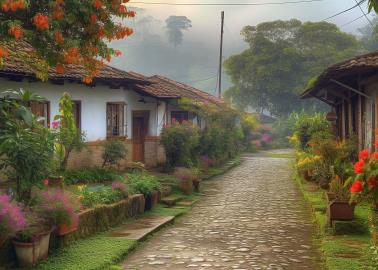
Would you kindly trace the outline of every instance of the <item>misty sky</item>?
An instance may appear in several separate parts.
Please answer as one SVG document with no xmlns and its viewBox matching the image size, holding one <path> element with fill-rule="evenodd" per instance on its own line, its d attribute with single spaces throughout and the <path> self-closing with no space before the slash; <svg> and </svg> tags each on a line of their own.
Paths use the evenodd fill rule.
<svg viewBox="0 0 378 270">
<path fill-rule="evenodd" d="M 216 89 L 220 26 L 220 11 L 225 10 L 225 24 L 224 47 L 225 57 L 241 52 L 246 46 L 240 35 L 240 30 L 247 25 L 255 25 L 262 22 L 280 19 L 284 20 L 295 18 L 305 21 L 318 21 L 355 5 L 356 0 L 324 0 L 320 2 L 280 5 L 252 6 L 172 6 L 143 4 L 136 0 L 130 2 L 129 6 L 136 7 L 138 15 L 135 20 L 125 20 L 124 23 L 135 28 L 136 34 L 127 40 L 117 41 L 111 45 L 123 51 L 123 56 L 112 61 L 112 65 L 127 70 L 131 70 L 149 75 L 156 74 L 164 75 L 176 80 L 187 83 L 214 94 Z M 184 32 L 183 43 L 176 47 L 168 42 L 165 21 L 171 15 L 188 17 L 192 22 L 192 28 Z M 252 3 L 283 2 L 286 0 L 182 0 L 178 1 L 170 0 L 142 0 L 146 3 L 160 2 L 179 3 Z M 357 8 L 328 21 L 340 26 L 362 15 L 361 10 Z M 357 33 L 356 29 L 367 24 L 367 20 L 363 17 L 355 22 L 340 28 L 346 32 Z M 225 88 L 229 85 L 226 77 Z M 362 6 L 366 12 L 366 4 Z"/>
</svg>

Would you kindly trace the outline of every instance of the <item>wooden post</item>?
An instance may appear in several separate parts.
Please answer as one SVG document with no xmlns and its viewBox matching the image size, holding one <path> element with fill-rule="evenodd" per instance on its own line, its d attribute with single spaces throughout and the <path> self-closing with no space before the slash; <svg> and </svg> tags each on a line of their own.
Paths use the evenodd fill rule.
<svg viewBox="0 0 378 270">
<path fill-rule="evenodd" d="M 363 147 L 363 135 L 362 128 L 363 124 L 362 111 L 362 98 L 359 94 L 358 96 L 357 109 L 357 129 L 358 143 L 358 147 L 360 151 Z"/>
<path fill-rule="evenodd" d="M 346 138 L 346 110 L 345 101 L 342 101 L 341 114 L 341 123 L 342 129 L 341 134 L 341 138 L 344 139 Z"/>
</svg>

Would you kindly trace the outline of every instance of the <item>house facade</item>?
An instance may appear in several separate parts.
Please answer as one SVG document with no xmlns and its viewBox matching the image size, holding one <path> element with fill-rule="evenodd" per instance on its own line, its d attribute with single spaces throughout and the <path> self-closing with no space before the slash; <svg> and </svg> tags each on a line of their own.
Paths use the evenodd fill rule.
<svg viewBox="0 0 378 270">
<path fill-rule="evenodd" d="M 165 156 L 163 148 L 159 145 L 159 137 L 163 126 L 174 121 L 179 121 L 187 120 L 199 125 L 204 125 L 194 113 L 180 109 L 177 105 L 177 100 L 183 97 L 220 104 L 222 101 L 204 92 L 161 76 L 146 77 L 140 74 L 122 71 L 106 65 L 94 79 L 92 85 L 86 85 L 81 82 L 84 72 L 80 67 L 72 65 L 67 67 L 65 75 L 56 74 L 51 70 L 48 81 L 42 82 L 35 78 L 32 71 L 22 64 L 22 61 L 13 60 L 0 67 L 0 93 L 10 89 L 15 90 L 21 88 L 29 90 L 46 98 L 46 102 L 40 103 L 33 103 L 31 107 L 34 114 L 44 117 L 46 127 L 50 125 L 54 118 L 59 112 L 59 100 L 63 93 L 68 92 L 71 96 L 74 103 L 74 113 L 76 124 L 86 135 L 87 146 L 79 153 L 73 152 L 67 165 L 71 168 L 88 167 L 101 164 L 102 144 L 105 140 L 116 139 L 124 142 L 128 150 L 127 161 L 140 161 L 151 167 L 165 162 Z"/>
<path fill-rule="evenodd" d="M 378 126 L 378 51 L 365 54 L 331 66 L 324 71 L 317 79 L 301 96 L 303 98 L 316 98 L 330 106 L 331 111 L 327 116 L 333 124 L 335 133 L 342 139 L 349 138 L 352 136 L 356 136 L 358 140 L 359 149 L 365 148 L 373 150 L 375 137 L 374 132 Z"/>
</svg>

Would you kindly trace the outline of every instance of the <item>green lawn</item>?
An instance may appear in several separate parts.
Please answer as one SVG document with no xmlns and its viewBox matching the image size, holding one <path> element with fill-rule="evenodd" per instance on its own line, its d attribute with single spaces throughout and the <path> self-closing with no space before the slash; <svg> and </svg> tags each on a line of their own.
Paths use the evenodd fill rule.
<svg viewBox="0 0 378 270">
<path fill-rule="evenodd" d="M 316 237 L 323 255 L 324 263 L 325 268 L 329 270 L 347 270 L 378 269 L 373 265 L 373 261 L 371 257 L 370 244 L 371 239 L 368 224 L 368 220 L 370 209 L 366 204 L 358 204 L 354 212 L 356 217 L 354 221 L 349 223 L 338 223 L 332 228 L 327 224 L 326 209 L 326 203 L 324 193 L 317 185 L 303 180 L 299 177 L 295 176 L 296 181 L 306 200 L 312 206 L 314 221 L 318 228 L 318 234 Z"/>
</svg>

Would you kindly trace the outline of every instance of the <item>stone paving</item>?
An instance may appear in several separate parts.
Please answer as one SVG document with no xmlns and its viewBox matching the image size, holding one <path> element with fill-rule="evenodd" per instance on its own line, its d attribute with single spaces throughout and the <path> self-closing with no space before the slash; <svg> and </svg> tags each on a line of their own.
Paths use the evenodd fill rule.
<svg viewBox="0 0 378 270">
<path fill-rule="evenodd" d="M 124 269 L 135 270 L 165 269 L 169 270 L 192 269 L 249 269 L 286 269 L 290 270 L 303 269 L 321 269 L 316 250 L 312 245 L 313 228 L 310 215 L 297 188 L 291 177 L 290 160 L 282 158 L 273 158 L 248 156 L 242 165 L 219 177 L 205 183 L 204 191 L 205 195 L 190 213 L 176 221 L 175 225 L 165 228 L 131 254 L 124 263 Z"/>
</svg>

